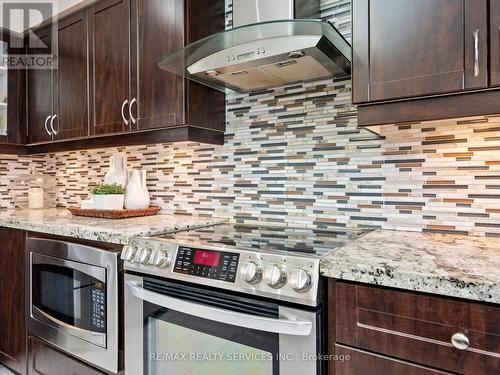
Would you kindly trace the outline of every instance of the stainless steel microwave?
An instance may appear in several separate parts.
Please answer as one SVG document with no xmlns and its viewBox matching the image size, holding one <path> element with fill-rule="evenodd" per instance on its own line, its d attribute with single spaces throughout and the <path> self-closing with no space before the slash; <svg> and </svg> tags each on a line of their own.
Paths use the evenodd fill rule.
<svg viewBox="0 0 500 375">
<path fill-rule="evenodd" d="M 75 357 L 88 362 L 109 372 L 117 373 L 121 367 L 119 363 L 118 330 L 119 326 L 118 309 L 118 253 L 97 248 L 68 242 L 37 238 L 28 238 L 26 243 L 27 255 L 27 291 L 27 323 L 28 331 Z"/>
</svg>

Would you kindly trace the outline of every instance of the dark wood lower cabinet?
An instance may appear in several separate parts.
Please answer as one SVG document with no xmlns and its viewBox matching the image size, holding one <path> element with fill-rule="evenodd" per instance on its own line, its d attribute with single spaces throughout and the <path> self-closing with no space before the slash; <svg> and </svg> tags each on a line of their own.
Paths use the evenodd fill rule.
<svg viewBox="0 0 500 375">
<path fill-rule="evenodd" d="M 22 374 L 26 374 L 26 341 L 25 318 L 25 240 L 26 234 L 24 231 L 5 228 L 0 228 L 0 242 L 2 245 L 0 249 L 0 362 L 1 363 Z"/>
<path fill-rule="evenodd" d="M 77 375 L 102 375 L 105 374 L 87 365 L 60 352 L 36 337 L 30 336 L 29 339 L 29 350 L 28 375 L 62 375 L 66 374 Z"/>
<path fill-rule="evenodd" d="M 331 374 L 398 374 L 402 373 L 417 374 L 449 373 L 483 375 L 500 374 L 500 307 L 476 302 L 339 281 L 330 281 L 329 289 L 329 353 L 339 354 L 347 348 L 354 351 L 350 365 L 343 365 L 337 362 L 330 366 Z M 465 335 L 470 344 L 465 348 L 460 349 L 452 345 L 452 336 Z M 400 370 L 408 366 L 400 361 L 416 364 L 423 367 L 406 371 Z M 377 371 L 366 372 L 362 370 L 374 367 Z M 375 353 L 378 358 L 370 357 L 370 353 Z M 428 369 L 437 369 L 445 372 L 437 372 Z"/>
<path fill-rule="evenodd" d="M 451 374 L 446 372 L 421 366 L 375 354 L 339 345 L 335 345 L 335 353 L 343 359 L 335 362 L 335 374 L 344 375 L 387 375 L 391 374 L 398 375 L 426 375 Z"/>
</svg>

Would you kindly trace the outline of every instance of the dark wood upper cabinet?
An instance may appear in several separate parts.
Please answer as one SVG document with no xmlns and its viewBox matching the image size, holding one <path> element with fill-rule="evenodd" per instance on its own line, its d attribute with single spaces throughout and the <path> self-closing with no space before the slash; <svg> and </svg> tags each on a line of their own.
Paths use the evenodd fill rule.
<svg viewBox="0 0 500 375">
<path fill-rule="evenodd" d="M 184 123 L 207 129 L 211 129 L 223 132 L 225 129 L 225 95 L 208 87 L 193 81 L 185 81 L 187 92 L 185 102 L 186 105 Z M 185 39 L 186 45 L 194 42 L 207 36 L 225 30 L 224 18 L 225 0 L 213 0 L 208 2 L 204 0 L 186 0 L 186 6 L 184 18 L 186 32 Z"/>
<path fill-rule="evenodd" d="M 28 143 L 47 142 L 53 140 L 64 140 L 88 135 L 89 130 L 88 79 L 88 49 L 87 10 L 83 10 L 60 20 L 57 24 L 57 29 L 51 25 L 36 32 L 41 41 L 52 49 L 56 50 L 57 64 L 56 68 L 29 69 L 27 74 L 28 80 L 27 96 L 28 126 Z M 57 32 L 57 38 L 52 38 L 52 32 Z M 52 45 L 55 40 L 56 44 Z"/>
<path fill-rule="evenodd" d="M 165 57 L 184 46 L 208 35 L 224 29 L 224 0 L 205 1 L 201 0 L 100 0 L 67 16 L 58 22 L 57 32 L 58 66 L 56 70 L 43 69 L 27 71 L 28 142 L 25 153 L 39 153 L 96 147 L 144 144 L 166 141 L 192 141 L 222 144 L 225 127 L 225 94 L 190 81 L 158 67 L 158 63 Z M 37 30 L 39 37 L 48 44 L 51 40 L 51 26 Z M 70 139 L 72 143 L 50 142 Z M 87 141 L 88 136 L 92 138 L 92 142 Z M 165 129 L 167 133 L 158 134 Z"/>
<path fill-rule="evenodd" d="M 88 11 L 84 10 L 66 18 L 58 22 L 58 66 L 54 73 L 54 114 L 53 127 L 58 134 L 54 134 L 54 139 L 59 140 L 85 136 L 89 133 L 88 77 Z"/>
<path fill-rule="evenodd" d="M 125 121 L 129 121 L 128 106 L 130 99 L 130 0 L 104 0 L 95 4 L 91 9 L 90 25 L 91 47 L 91 62 L 90 66 L 91 72 L 90 84 L 91 88 L 91 134 L 96 135 L 101 134 L 121 132 L 130 128 L 130 124 L 126 125 Z"/>
<path fill-rule="evenodd" d="M 53 69 L 27 69 L 27 112 L 28 134 L 28 143 L 46 142 L 51 140 L 52 136 L 49 129 L 49 122 L 53 113 Z M 47 48 L 33 50 L 34 53 L 51 53 L 52 37 L 52 27 L 48 26 L 34 33 L 47 47 Z"/>
<path fill-rule="evenodd" d="M 132 130 L 141 130 L 179 125 L 189 125 L 223 131 L 224 125 L 225 98 L 224 94 L 185 79 L 158 67 L 158 63 L 165 57 L 186 45 L 213 33 L 224 30 L 224 2 L 220 0 L 207 2 L 200 0 L 131 0 L 132 9 L 131 16 L 131 42 L 132 70 L 131 74 L 132 90 L 129 113 L 132 123 Z"/>
<path fill-rule="evenodd" d="M 26 374 L 26 341 L 25 318 L 25 255 L 24 248 L 26 234 L 24 231 L 5 228 L 0 228 L 0 241 L 2 244 L 2 256 L 0 259 L 0 362 L 22 374 Z"/>
<path fill-rule="evenodd" d="M 132 0 L 131 24 L 132 28 L 131 38 L 132 44 L 132 72 L 131 76 L 132 86 L 132 97 L 130 106 L 132 129 L 141 130 L 182 124 L 184 117 L 184 98 L 185 92 L 184 79 L 158 67 L 158 62 L 167 55 L 183 47 L 184 41 L 183 19 L 184 15 L 184 0 Z"/>
<path fill-rule="evenodd" d="M 224 131 L 224 94 L 191 82 L 170 72 L 160 69 L 157 64 L 165 57 L 188 44 L 211 33 L 223 30 L 224 8 L 222 0 L 212 1 L 210 5 L 200 0 L 105 0 L 94 5 L 90 23 L 92 44 L 91 61 L 91 75 L 93 119 L 93 134 L 100 134 L 130 131 L 139 131 L 183 125 L 188 125 Z"/>
<path fill-rule="evenodd" d="M 398 99 L 410 98 L 484 88 L 488 87 L 488 21 L 487 0 L 353 0 L 353 102 L 357 104 Z"/>
<path fill-rule="evenodd" d="M 491 0 L 490 3 L 490 82 L 491 86 L 500 86 L 500 0 Z"/>
<path fill-rule="evenodd" d="M 22 69 L 8 67 L 7 70 L 7 103 L 6 101 L 7 108 L 1 108 L 7 111 L 7 132 L 6 141 L 10 144 L 26 144 L 26 72 Z M 7 51 L 9 55 L 24 55 L 25 51 L 23 38 L 17 35 L 14 35 L 4 30 L 3 32 L 0 32 L 1 40 L 0 45 L 7 45 Z"/>
</svg>

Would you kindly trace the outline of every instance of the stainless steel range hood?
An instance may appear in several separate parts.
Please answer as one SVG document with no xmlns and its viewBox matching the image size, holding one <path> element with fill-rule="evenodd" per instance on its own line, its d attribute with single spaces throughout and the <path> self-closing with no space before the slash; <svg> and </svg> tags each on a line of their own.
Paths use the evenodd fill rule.
<svg viewBox="0 0 500 375">
<path fill-rule="evenodd" d="M 159 67 L 225 92 L 244 92 L 255 91 L 296 82 L 304 82 L 326 78 L 345 79 L 350 76 L 351 64 L 351 48 L 349 44 L 331 23 L 315 19 L 283 19 L 275 21 L 260 22 L 241 26 L 204 38 L 176 52 L 160 62 Z M 268 19 L 273 12 L 268 9 L 264 12 L 260 3 L 265 0 L 234 0 L 234 20 L 236 24 L 242 17 L 244 21 Z M 292 9 L 283 7 L 284 3 L 294 6 L 293 0 L 273 0 L 273 4 L 279 4 L 277 11 L 286 13 L 285 18 L 294 13 Z"/>
</svg>

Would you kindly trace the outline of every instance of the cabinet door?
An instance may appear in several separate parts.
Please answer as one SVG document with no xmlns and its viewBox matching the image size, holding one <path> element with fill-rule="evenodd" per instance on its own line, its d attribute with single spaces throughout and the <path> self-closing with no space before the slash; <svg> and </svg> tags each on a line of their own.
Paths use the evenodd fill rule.
<svg viewBox="0 0 500 375">
<path fill-rule="evenodd" d="M 28 69 L 27 74 L 28 78 L 27 109 L 28 131 L 28 137 L 29 143 L 43 142 L 50 141 L 52 138 L 45 125 L 53 113 L 53 69 L 41 68 L 39 69 Z M 33 53 L 47 54 L 51 53 L 52 37 L 52 27 L 50 26 L 36 32 L 36 36 L 48 47 L 33 49 Z"/>
<path fill-rule="evenodd" d="M 26 123 L 26 100 L 27 96 L 26 85 L 26 70 L 22 69 L 10 69 L 1 72 L 5 74 L 0 74 L 0 86 L 6 90 L 6 99 L 3 95 L 4 102 L 0 106 L 0 130 L 6 125 L 7 131 L 7 142 L 14 144 L 23 144 L 27 141 L 26 136 L 27 132 Z M 7 51 L 8 55 L 14 55 L 25 54 L 24 43 L 23 38 L 19 36 L 9 35 L 9 43 Z M 4 48 L 7 42 L 5 41 L 0 41 L 0 48 Z M 6 121 L 4 120 L 6 114 Z"/>
<path fill-rule="evenodd" d="M 121 132 L 130 128 L 126 126 L 122 117 L 122 109 L 128 119 L 128 103 L 130 96 L 129 35 L 130 31 L 130 0 L 106 0 L 96 3 L 91 9 L 90 24 L 91 48 L 91 85 L 92 89 L 91 104 L 91 134 L 100 134 Z"/>
<path fill-rule="evenodd" d="M 491 0 L 490 3 L 490 86 L 500 86 L 500 0 Z"/>
<path fill-rule="evenodd" d="M 133 90 L 132 97 L 136 99 L 132 106 L 132 116 L 137 120 L 131 127 L 140 130 L 174 125 L 183 121 L 184 79 L 157 66 L 160 60 L 176 50 L 182 48 L 184 43 L 184 0 L 132 0 L 132 73 L 132 86 Z"/>
<path fill-rule="evenodd" d="M 0 263 L 0 362 L 15 370 L 20 373 L 25 374 L 26 354 L 25 306 L 25 254 L 24 250 L 25 232 L 23 231 L 5 228 L 0 228 L 0 241 L 2 244 Z"/>
<path fill-rule="evenodd" d="M 438 370 L 417 365 L 391 358 L 362 351 L 339 345 L 335 345 L 335 354 L 342 360 L 331 361 L 331 367 L 335 369 L 330 373 L 341 375 L 366 375 L 364 374 L 377 375 L 401 374 L 408 375 L 450 375 L 452 374 Z"/>
<path fill-rule="evenodd" d="M 29 341 L 29 352 L 28 375 L 50 375 L 63 374 L 86 375 L 103 375 L 105 374 L 67 355 L 63 354 L 37 338 L 30 336 Z"/>
<path fill-rule="evenodd" d="M 65 139 L 85 136 L 89 134 L 88 109 L 88 79 L 87 14 L 85 9 L 58 22 L 58 67 L 55 71 L 54 108 L 55 119 L 53 125 L 57 132 L 55 139 Z"/>
<path fill-rule="evenodd" d="M 330 288 L 334 288 L 334 294 L 329 295 L 336 307 L 331 314 L 335 316 L 335 323 L 331 330 L 335 333 L 335 343 L 353 347 L 429 367 L 436 368 L 456 374 L 468 374 L 481 375 L 500 374 L 500 310 L 497 306 L 411 292 L 331 280 Z M 466 335 L 469 345 L 461 349 L 450 344 L 456 334 Z"/>
<path fill-rule="evenodd" d="M 487 87 L 488 81 L 488 53 L 487 0 L 353 0 L 353 102 L 358 103 L 440 94 Z"/>
</svg>

